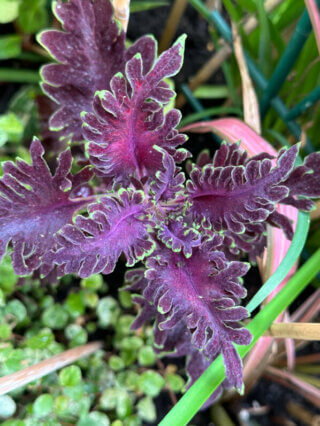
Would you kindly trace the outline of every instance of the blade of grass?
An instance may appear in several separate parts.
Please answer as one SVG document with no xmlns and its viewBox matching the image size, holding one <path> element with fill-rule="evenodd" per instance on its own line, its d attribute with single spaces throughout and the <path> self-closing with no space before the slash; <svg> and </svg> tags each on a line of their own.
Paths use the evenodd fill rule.
<svg viewBox="0 0 320 426">
<path fill-rule="evenodd" d="M 271 39 L 268 18 L 265 7 L 264 0 L 256 0 L 255 2 L 257 6 L 260 33 L 259 40 L 259 45 L 258 64 L 263 73 L 268 77 L 271 72 L 272 62 L 270 59 L 270 53 Z"/>
<path fill-rule="evenodd" d="M 296 367 L 296 371 L 302 373 L 315 375 L 319 375 L 320 373 L 320 364 L 312 364 L 310 365 L 299 365 Z"/>
<path fill-rule="evenodd" d="M 229 94 L 228 89 L 228 87 L 224 85 L 204 85 L 199 87 L 194 91 L 194 95 L 196 98 L 203 99 L 216 99 L 227 98 Z"/>
<path fill-rule="evenodd" d="M 130 4 L 130 13 L 134 13 L 153 9 L 164 6 L 168 6 L 171 4 L 167 1 L 162 1 L 152 0 L 148 1 L 144 0 L 136 0 Z"/>
<path fill-rule="evenodd" d="M 4 82 L 25 83 L 39 83 L 40 79 L 39 72 L 30 70 L 20 69 L 4 68 L 0 68 L 0 82 Z"/>
<path fill-rule="evenodd" d="M 239 354 L 243 358 L 273 322 L 291 303 L 296 298 L 312 279 L 316 274 L 320 268 L 320 248 L 297 272 L 290 280 L 286 286 L 259 312 L 246 328 L 253 334 L 253 340 L 251 344 L 246 346 L 236 346 Z M 222 357 L 220 354 L 217 358 L 183 396 L 160 423 L 160 426 L 181 426 L 186 425 L 225 378 L 224 366 Z"/>
<path fill-rule="evenodd" d="M 214 107 L 206 109 L 202 111 L 187 115 L 186 117 L 181 120 L 179 127 L 182 127 L 192 123 L 198 120 L 204 119 L 217 115 L 228 115 L 233 114 L 239 116 L 237 117 L 242 117 L 242 112 L 240 108 L 234 107 Z"/>
<path fill-rule="evenodd" d="M 232 70 L 232 65 L 230 61 L 225 61 L 221 63 L 221 68 L 223 72 L 227 87 L 229 96 L 228 102 L 229 101 L 233 102 L 235 106 L 240 107 L 241 103 L 240 98 L 237 91 L 235 79 Z M 214 46 L 216 51 L 219 51 L 221 47 L 219 37 L 213 26 L 209 26 L 208 30 Z"/>
<path fill-rule="evenodd" d="M 315 377 L 314 373 L 310 374 L 307 374 L 295 372 L 295 376 L 303 380 L 303 381 L 312 385 L 319 389 L 320 389 L 320 379 L 316 377 Z"/>
<path fill-rule="evenodd" d="M 310 221 L 309 214 L 303 212 L 299 212 L 297 225 L 295 233 L 288 251 L 284 258 L 277 269 L 265 283 L 250 301 L 246 307 L 250 313 L 260 305 L 269 295 L 286 277 L 288 273 L 295 263 L 300 255 L 304 246 L 308 233 Z"/>
<path fill-rule="evenodd" d="M 210 77 L 213 74 L 219 69 L 223 62 L 227 60 L 231 54 L 232 50 L 228 44 L 220 40 L 222 46 L 204 65 L 198 72 L 196 75 L 191 78 L 189 86 L 191 90 L 193 90 L 200 85 L 206 82 Z M 243 30 L 247 35 L 254 31 L 259 25 L 258 19 L 254 16 L 250 15 L 245 20 L 243 24 Z M 267 0 L 265 4 L 265 10 L 269 13 L 277 8 L 281 3 L 285 3 L 285 0 Z M 176 104 L 179 109 L 186 103 L 186 99 L 181 93 L 177 98 Z"/>
<path fill-rule="evenodd" d="M 241 18 L 241 11 L 235 6 L 231 0 L 222 0 L 223 4 L 227 11 L 232 21 L 237 22 L 239 22 Z"/>
</svg>

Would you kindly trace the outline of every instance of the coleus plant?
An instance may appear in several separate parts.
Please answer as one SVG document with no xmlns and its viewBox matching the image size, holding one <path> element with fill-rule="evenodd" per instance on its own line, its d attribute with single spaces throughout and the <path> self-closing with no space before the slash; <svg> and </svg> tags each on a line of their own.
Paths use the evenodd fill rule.
<svg viewBox="0 0 320 426">
<path fill-rule="evenodd" d="M 122 253 L 126 259 L 128 267 L 139 265 L 126 273 L 127 288 L 137 294 L 134 299 L 142 308 L 132 328 L 138 328 L 147 321 L 155 320 L 155 351 L 170 356 L 187 356 L 187 368 L 191 384 L 219 353 L 223 353 L 227 379 L 224 386 L 242 389 L 242 364 L 233 344 L 248 345 L 252 337 L 242 322 L 249 314 L 240 304 L 246 293 L 242 280 L 250 265 L 240 260 L 245 253 L 252 260 L 261 254 L 266 244 L 266 224 L 280 228 L 292 239 L 291 221 L 276 211 L 279 202 L 307 211 L 313 208 L 312 198 L 320 197 L 320 153 L 313 153 L 306 157 L 303 164 L 295 167 L 299 145 L 281 150 L 276 159 L 265 152 L 250 158 L 237 144 L 222 144 L 212 158 L 205 153 L 187 167 L 188 177 L 180 164 L 191 155 L 182 145 L 187 138 L 176 129 L 182 115 L 177 109 L 166 110 L 175 94 L 165 80 L 175 75 L 183 65 L 184 37 L 179 38 L 173 46 L 156 59 L 156 42 L 151 36 L 144 36 L 126 50 L 125 36 L 114 19 L 109 0 L 71 0 L 55 2 L 54 10 L 65 31 L 49 30 L 40 34 L 39 40 L 58 62 L 43 67 L 43 91 L 57 103 L 49 124 L 52 131 L 56 130 L 61 138 L 71 142 L 80 142 L 88 165 L 75 174 L 71 174 L 72 156 L 70 148 L 60 154 L 55 171 L 51 172 L 44 158 L 44 150 L 39 140 L 35 138 L 30 147 L 32 165 L 20 160 L 3 163 L 4 176 L 0 179 L 0 256 L 10 252 L 17 275 L 36 273 L 59 277 L 71 273 L 86 277 L 94 273 L 112 273 Z M 211 401 L 220 393 L 220 389 L 212 396 Z"/>
</svg>

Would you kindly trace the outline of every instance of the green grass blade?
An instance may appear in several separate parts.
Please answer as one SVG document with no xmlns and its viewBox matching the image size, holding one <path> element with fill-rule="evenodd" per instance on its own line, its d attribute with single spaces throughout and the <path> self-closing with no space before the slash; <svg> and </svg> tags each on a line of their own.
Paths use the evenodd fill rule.
<svg viewBox="0 0 320 426">
<path fill-rule="evenodd" d="M 26 83 L 39 83 L 40 79 L 39 71 L 35 71 L 22 69 L 0 68 L 0 82 L 5 82 Z"/>
<path fill-rule="evenodd" d="M 257 7 L 258 11 L 258 15 L 260 32 L 259 43 L 259 54 L 258 63 L 264 75 L 268 76 L 271 74 L 272 64 L 270 57 L 270 50 L 271 42 L 270 31 L 269 27 L 268 16 L 265 10 L 264 0 L 256 0 Z"/>
<path fill-rule="evenodd" d="M 240 21 L 242 16 L 239 8 L 235 6 L 231 0 L 222 0 L 223 4 L 227 11 L 230 16 L 231 20 L 235 22 L 239 22 Z"/>
<path fill-rule="evenodd" d="M 165 6 L 169 6 L 171 4 L 167 1 L 154 1 L 156 0 L 149 1 L 141 0 L 143 1 L 136 0 L 138 1 L 133 1 L 130 5 L 130 12 L 132 13 L 144 11 L 149 10 L 156 8 Z"/>
<path fill-rule="evenodd" d="M 243 358 L 275 320 L 292 302 L 315 276 L 320 269 L 320 248 L 296 273 L 287 284 L 255 317 L 246 328 L 253 334 L 253 340 L 251 344 L 246 346 L 236 346 L 239 354 Z M 210 396 L 222 382 L 225 377 L 224 366 L 222 357 L 220 354 L 216 359 L 194 384 L 183 396 L 160 423 L 159 426 L 182 426 L 187 424 Z"/>
<path fill-rule="evenodd" d="M 242 118 L 243 114 L 241 109 L 236 107 L 214 107 L 206 109 L 205 110 L 190 114 L 180 121 L 179 127 L 182 127 L 201 119 L 207 119 L 212 116 L 219 115 L 228 115 L 233 114 L 237 116 Z"/>
<path fill-rule="evenodd" d="M 265 283 L 250 301 L 246 307 L 250 313 L 261 304 L 278 285 L 283 281 L 294 264 L 296 262 L 302 251 L 307 237 L 310 223 L 310 217 L 308 213 L 303 212 L 299 212 L 296 230 L 291 244 L 288 251 L 277 269 L 274 273 Z"/>
<path fill-rule="evenodd" d="M 194 96 L 197 98 L 202 99 L 223 99 L 228 97 L 229 95 L 228 87 L 225 85 L 202 85 L 197 88 L 194 92 Z"/>
</svg>

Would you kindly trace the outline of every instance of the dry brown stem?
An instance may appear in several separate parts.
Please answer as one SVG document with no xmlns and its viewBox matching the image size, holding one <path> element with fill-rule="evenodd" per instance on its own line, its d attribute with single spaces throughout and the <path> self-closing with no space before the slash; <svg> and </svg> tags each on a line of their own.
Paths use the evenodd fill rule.
<svg viewBox="0 0 320 426">
<path fill-rule="evenodd" d="M 102 342 L 95 342 L 84 345 L 68 350 L 36 364 L 16 372 L 0 378 L 0 396 L 11 391 L 49 374 L 81 358 L 89 355 L 99 350 L 102 346 Z"/>
<path fill-rule="evenodd" d="M 274 323 L 264 335 L 277 338 L 289 338 L 299 340 L 317 341 L 320 340 L 320 324 L 312 323 L 293 323 L 289 322 L 289 323 L 282 322 L 280 323 Z"/>
<path fill-rule="evenodd" d="M 127 31 L 128 24 L 130 13 L 130 0 L 113 0 L 114 11 L 114 15 L 115 17 L 120 23 L 122 27 L 125 32 Z"/>
<path fill-rule="evenodd" d="M 160 40 L 159 45 L 159 53 L 160 53 L 167 49 L 171 43 L 178 27 L 179 23 L 188 3 L 187 0 L 175 0 L 172 7 Z"/>
<path fill-rule="evenodd" d="M 241 77 L 242 87 L 242 95 L 244 114 L 244 119 L 245 123 L 251 127 L 256 133 L 261 134 L 261 126 L 259 109 L 259 105 L 254 86 L 248 71 L 243 51 L 242 45 L 241 38 L 238 31 L 236 26 L 232 23 L 233 40 L 234 50 L 240 73 Z"/>
</svg>

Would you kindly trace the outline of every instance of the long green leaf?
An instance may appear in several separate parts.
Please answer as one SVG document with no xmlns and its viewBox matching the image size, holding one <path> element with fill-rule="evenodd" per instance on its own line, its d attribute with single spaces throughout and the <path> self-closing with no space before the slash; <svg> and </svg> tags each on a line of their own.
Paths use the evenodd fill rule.
<svg viewBox="0 0 320 426">
<path fill-rule="evenodd" d="M 178 127 L 182 127 L 192 123 L 198 120 L 199 120 L 217 115 L 228 115 L 233 114 L 239 117 L 243 116 L 242 110 L 240 108 L 234 107 L 211 107 L 213 108 L 208 108 L 198 112 L 187 115 L 186 117 L 182 119 Z"/>
<path fill-rule="evenodd" d="M 253 340 L 251 344 L 247 346 L 237 346 L 238 353 L 243 358 L 275 320 L 292 302 L 315 276 L 320 269 L 320 248 L 297 272 L 290 280 L 284 288 L 262 309 L 250 323 L 246 328 L 253 334 Z M 210 396 L 222 382 L 225 377 L 223 360 L 221 354 L 217 358 L 186 393 L 160 423 L 159 426 L 182 426 L 187 424 Z"/>
<path fill-rule="evenodd" d="M 197 98 L 202 99 L 216 99 L 227 98 L 229 94 L 227 85 L 202 85 L 197 88 L 194 92 L 194 96 Z"/>
<path fill-rule="evenodd" d="M 6 82 L 27 83 L 38 83 L 40 80 L 39 72 L 31 70 L 20 69 L 4 68 L 0 68 L 0 82 Z"/>
<path fill-rule="evenodd" d="M 143 1 L 136 0 L 138 1 L 133 1 L 130 5 L 130 12 L 132 13 L 144 11 L 149 10 L 160 7 L 169 5 L 169 2 L 165 1 L 157 1 L 153 0 L 151 1 L 141 0 Z"/>
<path fill-rule="evenodd" d="M 250 313 L 261 304 L 278 285 L 284 280 L 288 273 L 295 263 L 303 250 L 308 233 L 310 222 L 310 217 L 308 213 L 303 212 L 299 212 L 298 220 L 295 234 L 288 251 L 277 269 L 274 273 L 264 284 L 251 300 L 246 307 Z"/>
<path fill-rule="evenodd" d="M 259 54 L 258 63 L 264 75 L 269 76 L 271 72 L 272 63 L 270 59 L 270 51 L 271 41 L 269 25 L 268 20 L 268 16 L 265 9 L 264 0 L 256 0 L 257 7 L 258 11 L 258 15 L 260 32 L 259 43 Z"/>
</svg>

